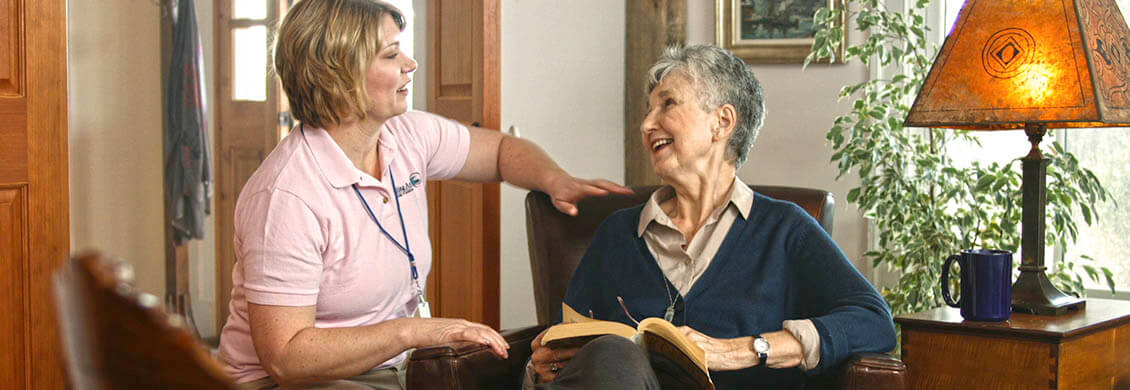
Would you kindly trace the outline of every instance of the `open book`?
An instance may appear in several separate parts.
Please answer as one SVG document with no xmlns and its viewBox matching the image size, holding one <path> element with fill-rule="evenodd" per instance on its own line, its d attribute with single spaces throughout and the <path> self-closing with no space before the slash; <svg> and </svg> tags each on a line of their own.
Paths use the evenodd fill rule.
<svg viewBox="0 0 1130 390">
<path fill-rule="evenodd" d="M 640 322 L 636 328 L 617 322 L 598 320 L 582 315 L 566 304 L 562 303 L 562 323 L 551 327 L 542 338 L 542 344 L 553 348 L 566 347 L 578 347 L 600 336 L 611 334 L 622 336 L 634 342 L 646 351 L 657 376 L 664 388 L 683 388 L 714 389 L 713 384 L 709 376 L 704 351 L 694 342 L 689 339 L 671 323 L 661 318 L 651 317 Z"/>
</svg>

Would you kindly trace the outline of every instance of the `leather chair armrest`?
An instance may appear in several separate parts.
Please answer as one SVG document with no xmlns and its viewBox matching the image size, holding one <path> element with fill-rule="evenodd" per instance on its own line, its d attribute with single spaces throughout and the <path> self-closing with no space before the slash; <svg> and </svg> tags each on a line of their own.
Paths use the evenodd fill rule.
<svg viewBox="0 0 1130 390">
<path fill-rule="evenodd" d="M 831 389 L 854 390 L 870 389 L 877 390 L 905 390 L 907 381 L 907 367 L 902 361 L 892 355 L 881 353 L 859 353 L 851 356 L 835 371 L 823 375 L 812 377 L 808 382 L 807 389 Z"/>
<path fill-rule="evenodd" d="M 879 353 L 865 353 L 853 355 L 843 367 L 841 389 L 902 390 L 906 388 L 907 378 L 907 367 L 902 361 L 892 355 Z"/>
<path fill-rule="evenodd" d="M 520 388 L 525 372 L 525 366 L 532 352 L 530 346 L 533 340 L 547 326 L 539 325 L 530 327 L 504 330 L 500 332 L 510 345 L 509 358 L 504 360 L 497 357 L 486 346 L 469 342 L 456 342 L 443 345 L 420 348 L 412 352 L 407 364 L 406 389 L 415 390 L 442 389 L 459 389 L 463 390 L 484 389 Z"/>
</svg>

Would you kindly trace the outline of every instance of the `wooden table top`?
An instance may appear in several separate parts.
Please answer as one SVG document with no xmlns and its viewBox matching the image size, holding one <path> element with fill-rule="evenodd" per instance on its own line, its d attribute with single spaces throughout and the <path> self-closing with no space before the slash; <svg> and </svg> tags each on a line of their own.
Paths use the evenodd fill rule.
<svg viewBox="0 0 1130 390">
<path fill-rule="evenodd" d="M 966 321 L 961 317 L 959 309 L 946 306 L 918 313 L 896 316 L 895 321 L 904 327 L 927 328 L 943 331 L 1011 336 L 1023 336 L 1054 340 L 1076 337 L 1130 322 L 1130 301 L 1090 298 L 1086 298 L 1086 308 L 1080 311 L 1059 316 L 1046 316 L 1012 313 L 1009 320 L 998 322 Z"/>
</svg>

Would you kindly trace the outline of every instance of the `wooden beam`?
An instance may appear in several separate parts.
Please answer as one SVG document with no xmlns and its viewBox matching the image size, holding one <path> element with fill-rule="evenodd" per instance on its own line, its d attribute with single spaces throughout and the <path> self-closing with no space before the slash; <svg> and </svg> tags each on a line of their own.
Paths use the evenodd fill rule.
<svg viewBox="0 0 1130 390">
<path fill-rule="evenodd" d="M 666 47 L 674 45 L 686 45 L 686 0 L 628 0 L 626 16 L 625 75 L 625 128 L 624 132 L 625 158 L 625 183 L 630 186 L 659 184 L 660 180 L 653 172 L 648 154 L 642 143 L 639 129 L 646 112 L 646 102 L 647 70 L 659 57 Z"/>
</svg>

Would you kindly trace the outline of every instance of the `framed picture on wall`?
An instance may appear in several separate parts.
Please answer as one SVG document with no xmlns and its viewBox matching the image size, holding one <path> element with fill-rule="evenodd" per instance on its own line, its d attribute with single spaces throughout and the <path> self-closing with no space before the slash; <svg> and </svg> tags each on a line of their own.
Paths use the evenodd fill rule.
<svg viewBox="0 0 1130 390">
<path fill-rule="evenodd" d="M 813 16 L 818 9 L 825 7 L 840 9 L 844 6 L 843 0 L 716 0 L 716 40 L 718 45 L 732 51 L 751 64 L 802 64 L 811 49 L 816 28 L 813 24 Z M 837 61 L 842 61 L 843 44 L 835 57 Z"/>
</svg>

